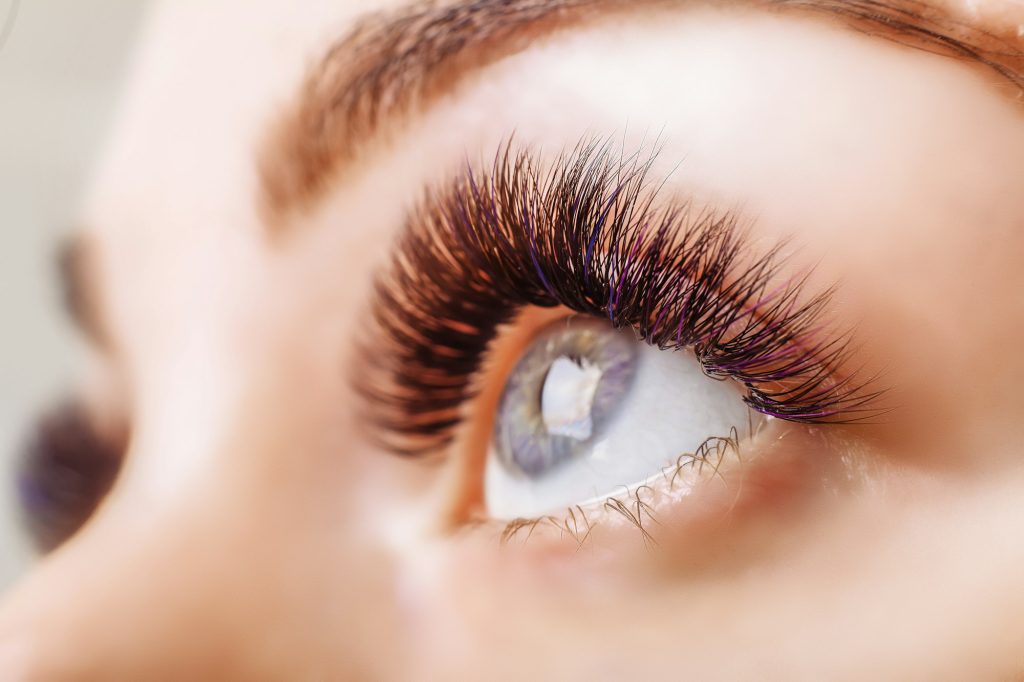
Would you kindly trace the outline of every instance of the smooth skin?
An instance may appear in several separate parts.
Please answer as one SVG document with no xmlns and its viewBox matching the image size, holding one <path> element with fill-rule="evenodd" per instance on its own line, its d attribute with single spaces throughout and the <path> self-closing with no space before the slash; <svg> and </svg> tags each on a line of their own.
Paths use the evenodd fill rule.
<svg viewBox="0 0 1024 682">
<path fill-rule="evenodd" d="M 317 204 L 287 217 L 288 238 L 272 238 L 260 205 L 255 160 L 270 127 L 315 57 L 362 14 L 388 2 L 165 2 L 152 18 L 122 115 L 81 216 L 97 260 L 95 285 L 110 338 L 83 390 L 98 415 L 131 422 L 134 435 L 115 489 L 85 529 L 41 563 L 0 605 L 0 678 L 9 679 L 1005 679 L 1024 674 L 1024 466 L 1024 355 L 1024 191 L 1024 114 L 1010 87 L 982 69 L 853 32 L 822 18 L 736 9 L 644 10 L 555 34 L 498 63 L 372 145 Z M 472 161 L 486 163 L 514 131 L 516 142 L 552 156 L 589 134 L 621 140 L 624 149 L 660 144 L 657 167 L 671 191 L 744 211 L 760 246 L 790 237 L 798 267 L 814 266 L 814 286 L 842 285 L 832 312 L 836 325 L 857 328 L 859 360 L 883 373 L 894 409 L 882 423 L 859 427 L 786 428 L 747 447 L 750 463 L 688 496 L 658 498 L 648 540 L 628 524 L 609 519 L 584 545 L 550 529 L 503 544 L 492 524 L 454 530 L 443 522 L 455 499 L 467 497 L 481 448 L 471 422 L 448 458 L 418 463 L 372 447 L 357 423 L 358 399 L 348 384 L 353 339 L 364 324 L 371 280 L 416 198 Z M 485 394 L 469 421 L 488 419 Z"/>
</svg>

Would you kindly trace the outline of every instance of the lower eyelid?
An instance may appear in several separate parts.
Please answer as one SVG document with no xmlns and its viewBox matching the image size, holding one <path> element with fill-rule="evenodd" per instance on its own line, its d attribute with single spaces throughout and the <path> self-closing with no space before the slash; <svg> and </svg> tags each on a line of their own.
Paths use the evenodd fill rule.
<svg viewBox="0 0 1024 682">
<path fill-rule="evenodd" d="M 578 317 L 573 311 L 560 307 L 550 309 L 528 308 L 496 340 L 488 356 L 488 365 L 479 376 L 485 377 L 453 444 L 454 480 L 448 482 L 454 497 L 445 524 L 453 529 L 469 525 L 506 543 L 518 543 L 530 537 L 530 544 L 577 546 L 585 536 L 588 541 L 625 535 L 651 542 L 655 531 L 663 532 L 668 521 L 675 527 L 714 524 L 760 503 L 778 505 L 786 490 L 798 488 L 800 480 L 814 481 L 808 469 L 820 467 L 821 456 L 810 461 L 810 449 L 821 455 L 822 445 L 810 446 L 817 429 L 772 419 L 753 429 L 749 426 L 741 439 L 727 433 L 708 438 L 699 453 L 684 453 L 641 485 L 624 481 L 620 491 L 602 499 L 582 500 L 576 506 L 537 518 L 493 519 L 486 515 L 483 482 L 497 408 L 507 375 L 538 330 L 557 320 Z M 794 467 L 807 457 L 800 470 Z"/>
<path fill-rule="evenodd" d="M 502 545 L 550 554 L 572 555 L 589 546 L 622 548 L 623 544 L 643 548 L 671 548 L 676 551 L 702 551 L 711 543 L 734 535 L 721 533 L 723 526 L 741 526 L 751 521 L 767 521 L 793 510 L 814 495 L 855 484 L 854 477 L 835 471 L 850 464 L 826 451 L 830 446 L 819 429 L 773 420 L 752 437 L 738 443 L 724 438 L 708 439 L 703 459 L 684 456 L 647 482 L 602 499 L 585 502 L 558 513 L 535 518 L 506 521 L 487 520 L 474 523 L 472 535 L 486 535 Z"/>
</svg>

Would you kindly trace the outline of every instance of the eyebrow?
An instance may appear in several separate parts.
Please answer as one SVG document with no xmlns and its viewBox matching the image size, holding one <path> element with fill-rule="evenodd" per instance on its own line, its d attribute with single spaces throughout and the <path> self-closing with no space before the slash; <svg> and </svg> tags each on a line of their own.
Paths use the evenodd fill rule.
<svg viewBox="0 0 1024 682">
<path fill-rule="evenodd" d="M 434 101 L 452 92 L 467 76 L 527 48 L 534 39 L 613 13 L 684 6 L 683 0 L 449 0 L 442 2 L 418 2 L 400 9 L 364 15 L 347 35 L 332 45 L 306 77 L 291 105 L 281 115 L 261 151 L 259 165 L 263 206 L 272 227 L 282 224 L 281 216 L 313 203 L 368 144 L 379 137 L 387 122 L 400 122 L 405 116 L 426 110 Z M 1024 90 L 1024 53 L 1020 46 L 954 17 L 922 0 L 741 0 L 748 5 L 836 17 L 855 30 L 929 52 L 979 63 L 997 74 L 1019 92 Z"/>
<path fill-rule="evenodd" d="M 101 306 L 96 296 L 96 268 L 92 245 L 86 238 L 79 235 L 70 238 L 59 245 L 56 254 L 56 264 L 62 304 L 67 315 L 79 331 L 98 347 L 106 346 L 109 338 L 107 333 Z"/>
</svg>

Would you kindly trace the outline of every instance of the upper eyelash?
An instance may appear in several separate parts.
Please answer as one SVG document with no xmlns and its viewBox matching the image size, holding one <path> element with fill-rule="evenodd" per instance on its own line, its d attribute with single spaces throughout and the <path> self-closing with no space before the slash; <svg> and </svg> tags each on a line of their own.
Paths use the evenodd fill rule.
<svg viewBox="0 0 1024 682">
<path fill-rule="evenodd" d="M 515 151 L 509 142 L 499 152 L 489 173 L 468 169 L 444 189 L 427 194 L 399 238 L 390 265 L 376 282 L 369 337 L 364 344 L 357 384 L 366 399 L 378 439 L 395 452 L 415 454 L 446 446 L 461 418 L 461 405 L 475 393 L 474 380 L 496 332 L 524 306 L 564 306 L 580 313 L 606 317 L 614 327 L 634 327 L 642 339 L 663 349 L 691 348 L 709 376 L 737 379 L 746 387 L 745 401 L 756 411 L 785 420 L 808 423 L 857 421 L 879 412 L 870 405 L 880 394 L 855 371 L 840 379 L 836 374 L 850 360 L 849 334 L 831 333 L 822 319 L 832 294 L 831 290 L 805 301 L 801 295 L 807 278 L 781 278 L 781 245 L 751 261 L 744 234 L 734 213 L 695 212 L 687 202 L 659 206 L 660 189 L 647 179 L 655 157 L 616 159 L 607 146 L 586 140 L 543 172 L 527 151 Z"/>
</svg>

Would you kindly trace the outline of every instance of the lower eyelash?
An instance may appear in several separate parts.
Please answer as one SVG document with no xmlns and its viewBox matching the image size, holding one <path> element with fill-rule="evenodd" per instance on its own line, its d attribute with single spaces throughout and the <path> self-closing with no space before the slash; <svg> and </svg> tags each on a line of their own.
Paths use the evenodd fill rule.
<svg viewBox="0 0 1024 682">
<path fill-rule="evenodd" d="M 499 536 L 501 544 L 509 544 L 518 541 L 527 542 L 538 528 L 554 530 L 562 538 L 571 538 L 581 548 L 609 514 L 615 514 L 635 528 L 646 546 L 657 546 L 657 542 L 649 529 L 654 525 L 660 525 L 653 506 L 649 501 L 658 485 L 660 492 L 670 494 L 677 491 L 682 477 L 696 469 L 699 477 L 705 477 L 705 469 L 710 467 L 711 471 L 708 477 L 719 477 L 720 468 L 727 457 L 732 457 L 742 463 L 739 434 L 734 430 L 729 436 L 708 438 L 695 452 L 680 455 L 672 466 L 667 467 L 657 477 L 635 487 L 625 489 L 622 495 L 613 495 L 591 503 L 583 503 L 567 508 L 561 516 L 551 514 L 533 518 L 518 518 L 505 522 Z M 493 523 L 484 520 L 483 524 Z"/>
<path fill-rule="evenodd" d="M 395 452 L 418 455 L 447 445 L 462 416 L 463 403 L 475 395 L 480 367 L 498 330 L 524 306 L 565 306 L 573 311 L 605 318 L 615 327 L 633 327 L 645 341 L 662 349 L 691 348 L 709 376 L 736 379 L 748 389 L 744 399 L 756 412 L 801 423 L 852 422 L 878 414 L 870 405 L 880 395 L 854 372 L 839 379 L 838 372 L 849 363 L 848 335 L 832 333 L 822 319 L 832 292 L 808 299 L 803 294 L 806 280 L 782 277 L 781 246 L 752 261 L 738 218 L 730 213 L 698 212 L 685 202 L 659 209 L 659 190 L 647 179 L 654 158 L 615 160 L 606 146 L 586 141 L 542 172 L 526 152 L 514 152 L 510 143 L 500 151 L 489 173 L 468 170 L 443 190 L 430 194 L 410 217 L 390 265 L 377 282 L 368 339 L 364 341 L 357 378 L 378 440 Z"/>
</svg>

